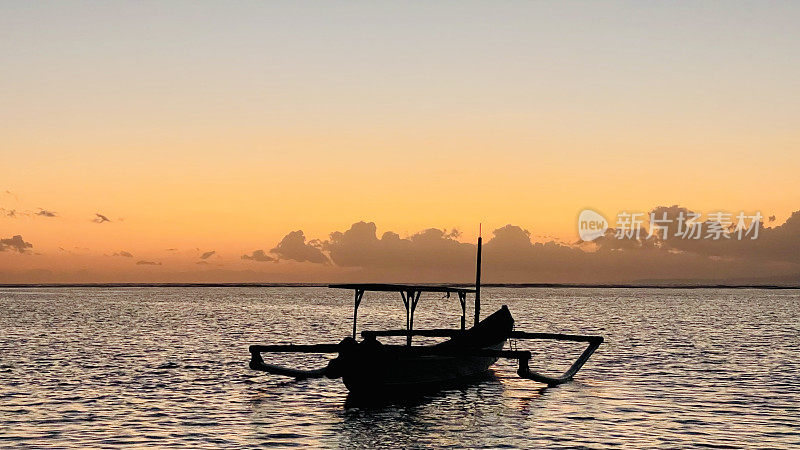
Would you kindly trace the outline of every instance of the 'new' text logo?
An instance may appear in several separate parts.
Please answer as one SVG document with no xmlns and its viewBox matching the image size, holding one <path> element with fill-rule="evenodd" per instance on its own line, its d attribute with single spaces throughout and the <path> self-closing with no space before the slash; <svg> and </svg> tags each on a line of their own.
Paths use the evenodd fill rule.
<svg viewBox="0 0 800 450">
<path fill-rule="evenodd" d="M 600 214 L 592 210 L 587 209 L 580 212 L 578 220 L 578 231 L 580 238 L 584 241 L 592 241 L 603 235 L 608 228 L 608 221 Z"/>
</svg>

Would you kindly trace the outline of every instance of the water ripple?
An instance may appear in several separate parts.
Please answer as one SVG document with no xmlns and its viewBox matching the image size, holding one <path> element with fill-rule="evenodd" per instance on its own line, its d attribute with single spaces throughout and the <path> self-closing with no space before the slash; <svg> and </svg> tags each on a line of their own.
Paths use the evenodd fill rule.
<svg viewBox="0 0 800 450">
<path fill-rule="evenodd" d="M 247 346 L 252 343 L 333 343 L 350 333 L 351 299 L 346 293 L 319 288 L 55 288 L 51 289 L 0 289 L 0 445 L 69 447 L 156 446 L 227 447 L 300 446 L 362 448 L 472 447 L 477 448 L 534 447 L 786 447 L 800 444 L 800 304 L 797 291 L 767 290 L 525 289 L 487 289 L 483 295 L 487 312 L 507 303 L 517 321 L 517 329 L 605 335 L 606 341 L 572 383 L 550 389 L 516 377 L 513 363 L 499 362 L 492 378 L 478 384 L 390 404 L 348 406 L 347 392 L 339 380 L 288 380 L 248 370 Z M 404 322 L 399 300 L 392 295 L 368 295 L 358 314 L 361 328 L 397 328 Z M 566 344 L 519 342 L 517 347 L 535 352 L 532 369 L 555 373 L 566 368 L 583 349 Z M 431 298 L 422 300 L 415 319 L 420 328 L 458 325 L 457 301 Z M 271 359 L 282 364 L 313 367 L 325 364 L 326 356 L 280 355 Z"/>
</svg>

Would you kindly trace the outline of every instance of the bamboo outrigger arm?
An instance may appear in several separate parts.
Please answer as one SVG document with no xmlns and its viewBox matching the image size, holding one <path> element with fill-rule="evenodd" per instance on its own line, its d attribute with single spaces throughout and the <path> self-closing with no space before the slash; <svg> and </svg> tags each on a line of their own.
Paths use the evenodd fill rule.
<svg viewBox="0 0 800 450">
<path fill-rule="evenodd" d="M 249 348 L 251 355 L 249 366 L 252 370 L 256 370 L 284 376 L 293 377 L 297 379 L 320 378 L 326 375 L 328 366 L 317 369 L 307 370 L 287 368 L 282 366 L 264 363 L 260 352 L 277 352 L 284 353 L 289 352 L 312 353 L 338 353 L 340 349 L 340 344 L 318 344 L 316 345 L 251 345 Z"/>
<path fill-rule="evenodd" d="M 559 385 L 570 381 L 604 340 L 603 336 L 589 336 L 543 333 L 531 333 L 514 331 L 510 338 L 556 340 L 578 342 L 589 342 L 588 346 L 581 355 L 572 365 L 569 369 L 560 376 L 556 377 L 551 377 L 534 372 L 529 369 L 529 358 L 520 358 L 517 374 L 522 378 L 530 379 L 539 382 L 553 386 Z"/>
</svg>

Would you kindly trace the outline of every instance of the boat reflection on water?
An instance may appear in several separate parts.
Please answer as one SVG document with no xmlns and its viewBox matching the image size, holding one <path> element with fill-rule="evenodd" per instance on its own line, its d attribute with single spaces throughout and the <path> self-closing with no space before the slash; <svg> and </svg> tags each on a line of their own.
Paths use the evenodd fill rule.
<svg viewBox="0 0 800 450">
<path fill-rule="evenodd" d="M 382 396 L 372 399 L 362 399 L 349 395 L 342 410 L 336 416 L 341 420 L 331 429 L 336 441 L 335 446 L 349 448 L 412 448 L 458 446 L 479 447 L 489 443 L 464 439 L 463 431 L 474 432 L 475 428 L 482 428 L 484 424 L 493 422 L 493 418 L 504 415 L 508 406 L 498 401 L 505 388 L 498 377 L 491 371 L 472 381 L 450 386 L 442 390 L 416 394 Z"/>
<path fill-rule="evenodd" d="M 253 413 L 254 445 L 302 444 L 313 447 L 376 448 L 408 448 L 462 446 L 473 447 L 524 446 L 534 432 L 549 396 L 583 398 L 578 392 L 586 388 L 581 383 L 555 388 L 536 386 L 519 379 L 510 365 L 487 372 L 477 379 L 426 392 L 389 392 L 364 398 L 351 394 L 334 380 L 306 380 L 259 389 L 260 395 L 250 402 Z"/>
</svg>

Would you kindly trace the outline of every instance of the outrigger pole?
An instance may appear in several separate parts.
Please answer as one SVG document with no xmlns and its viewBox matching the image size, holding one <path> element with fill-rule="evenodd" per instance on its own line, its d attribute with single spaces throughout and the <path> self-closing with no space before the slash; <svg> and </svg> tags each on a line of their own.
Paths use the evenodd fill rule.
<svg viewBox="0 0 800 450">
<path fill-rule="evenodd" d="M 481 255 L 482 245 L 481 228 L 481 224 L 479 224 L 479 234 L 477 248 L 476 280 L 475 285 L 475 297 L 474 320 L 474 325 L 478 324 L 480 320 L 480 292 L 481 270 Z"/>
</svg>

